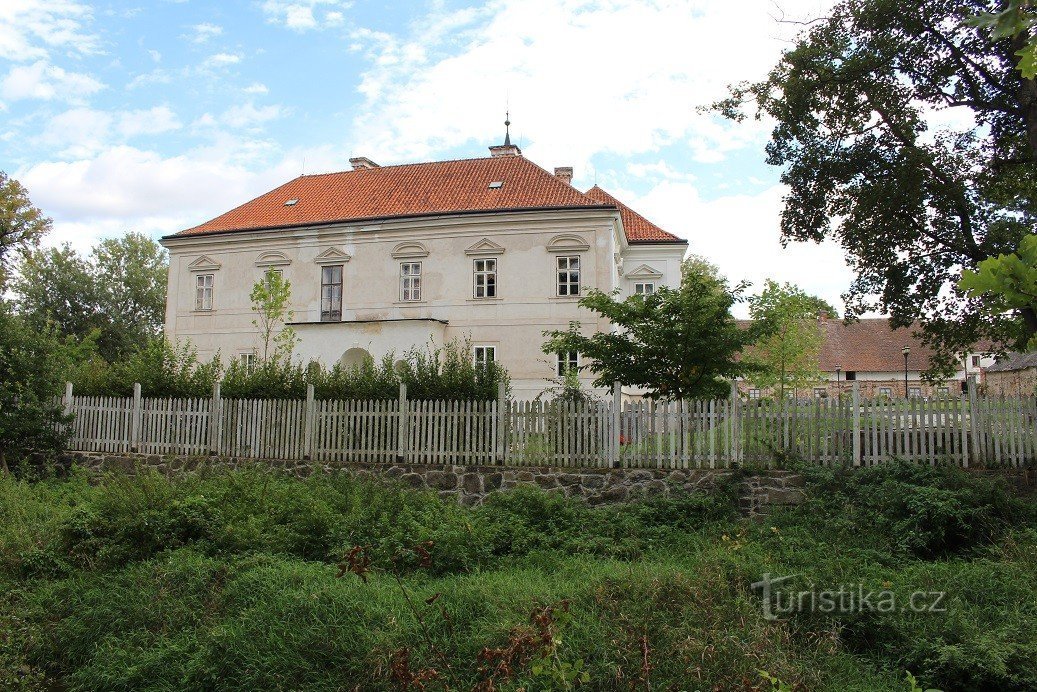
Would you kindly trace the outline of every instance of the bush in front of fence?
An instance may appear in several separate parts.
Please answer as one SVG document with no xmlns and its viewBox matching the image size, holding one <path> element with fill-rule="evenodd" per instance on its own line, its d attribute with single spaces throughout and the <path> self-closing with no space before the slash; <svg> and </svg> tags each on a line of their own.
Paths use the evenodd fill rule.
<svg viewBox="0 0 1037 692">
<path fill-rule="evenodd" d="M 397 399 L 401 382 L 407 385 L 409 398 L 425 400 L 492 400 L 497 398 L 499 385 L 511 386 L 507 372 L 499 363 L 474 364 L 470 342 L 454 340 L 441 347 L 411 348 L 401 354 L 388 354 L 380 361 L 368 360 L 349 367 L 338 364 L 328 367 L 316 361 L 308 363 L 277 358 L 249 366 L 239 358 L 224 364 L 219 353 L 209 361 L 202 361 L 193 347 L 186 343 L 174 343 L 158 338 L 125 360 L 109 363 L 96 356 L 71 369 L 68 376 L 77 394 L 89 396 L 132 396 L 135 383 L 140 383 L 143 397 L 202 398 L 211 396 L 216 382 L 221 383 L 221 395 L 226 398 L 306 398 L 307 385 L 314 385 L 316 398 L 374 400 Z"/>
</svg>

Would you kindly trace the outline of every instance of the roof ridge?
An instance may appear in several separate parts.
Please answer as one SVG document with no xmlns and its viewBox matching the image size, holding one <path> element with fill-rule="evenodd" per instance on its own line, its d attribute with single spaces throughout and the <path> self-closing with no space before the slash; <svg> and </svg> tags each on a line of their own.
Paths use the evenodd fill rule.
<svg viewBox="0 0 1037 692">
<path fill-rule="evenodd" d="M 297 177 L 316 177 L 336 175 L 365 171 L 399 168 L 414 166 L 451 163 L 459 163 L 475 161 L 491 160 L 495 158 L 517 158 L 531 161 L 522 156 L 514 157 L 500 157 L 485 156 L 481 157 L 472 157 L 451 159 L 439 161 L 422 161 L 381 165 L 377 165 L 373 168 L 355 169 L 350 169 L 334 171 L 328 171 L 320 173 L 302 174 Z"/>
</svg>

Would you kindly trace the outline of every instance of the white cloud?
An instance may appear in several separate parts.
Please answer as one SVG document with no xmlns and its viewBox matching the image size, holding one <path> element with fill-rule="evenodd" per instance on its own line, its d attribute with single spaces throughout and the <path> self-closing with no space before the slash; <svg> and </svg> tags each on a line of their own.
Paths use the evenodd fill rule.
<svg viewBox="0 0 1037 692">
<path fill-rule="evenodd" d="M 218 25 L 210 23 L 200 23 L 191 27 L 192 33 L 186 38 L 191 42 L 197 44 L 205 43 L 214 38 L 223 34 L 223 28 Z"/>
<path fill-rule="evenodd" d="M 224 67 L 240 63 L 241 59 L 240 55 L 228 53 L 218 53 L 210 56 L 204 61 L 203 66 L 206 67 Z"/>
<path fill-rule="evenodd" d="M 277 105 L 257 107 L 252 102 L 233 106 L 225 111 L 219 119 L 224 123 L 235 128 L 243 128 L 258 125 L 280 117 L 283 109 Z"/>
<path fill-rule="evenodd" d="M 268 93 L 269 89 L 263 83 L 256 82 L 243 89 L 244 92 L 250 94 L 264 94 Z"/>
<path fill-rule="evenodd" d="M 122 145 L 109 148 L 95 155 L 65 162 L 45 162 L 20 169 L 13 174 L 31 191 L 34 202 L 55 219 L 54 232 L 45 240 L 49 245 L 68 241 L 80 248 L 88 247 L 101 237 L 133 230 L 154 235 L 167 234 L 201 223 L 299 174 L 303 158 L 316 167 L 334 168 L 341 159 L 339 153 L 327 148 L 284 153 L 266 142 L 217 137 L 212 146 L 190 150 L 178 156 L 166 157 L 155 152 Z"/>
<path fill-rule="evenodd" d="M 55 98 L 70 101 L 75 101 L 101 90 L 104 86 L 101 82 L 86 74 L 71 72 L 42 60 L 30 65 L 12 67 L 0 84 L 0 95 L 9 100 L 33 99 L 50 100 Z"/>
<path fill-rule="evenodd" d="M 162 55 L 159 51 L 155 50 L 147 50 L 148 54 L 155 63 L 159 63 L 162 59 Z"/>
<path fill-rule="evenodd" d="M 0 58 L 15 61 L 37 60 L 49 56 L 49 49 L 60 49 L 85 55 L 100 53 L 100 39 L 84 27 L 92 21 L 91 9 L 88 5 L 72 0 L 4 0 L 0 5 Z"/>
<path fill-rule="evenodd" d="M 352 2 L 345 2 L 341 0 L 266 0 L 261 7 L 269 22 L 279 24 L 298 32 L 341 26 L 346 22 L 342 11 L 352 6 Z"/>
<path fill-rule="evenodd" d="M 74 108 L 57 115 L 49 121 L 41 136 L 41 142 L 52 147 L 66 147 L 60 152 L 63 157 L 76 157 L 89 156 L 116 142 L 122 142 L 136 137 L 159 134 L 179 129 L 182 125 L 174 112 L 166 105 L 146 109 L 107 112 L 88 108 Z"/>
<path fill-rule="evenodd" d="M 768 5 L 714 0 L 683 2 L 619 0 L 605 4 L 576 0 L 497 0 L 482 9 L 435 13 L 416 22 L 411 36 L 397 36 L 369 30 L 354 31 L 351 46 L 371 60 L 359 87 L 367 102 L 356 122 L 359 140 L 366 142 L 372 154 L 388 160 L 424 159 L 445 147 L 499 139 L 505 102 L 510 102 L 514 137 L 523 137 L 526 154 L 584 168 L 593 155 L 608 152 L 623 156 L 654 151 L 670 144 L 685 142 L 699 162 L 715 162 L 758 138 L 765 124 L 750 122 L 735 126 L 695 110 L 726 95 L 727 84 L 765 74 L 788 44 L 777 35 L 788 30 L 768 16 Z M 810 14 L 822 0 L 788 0 L 781 5 L 791 14 Z"/>
</svg>

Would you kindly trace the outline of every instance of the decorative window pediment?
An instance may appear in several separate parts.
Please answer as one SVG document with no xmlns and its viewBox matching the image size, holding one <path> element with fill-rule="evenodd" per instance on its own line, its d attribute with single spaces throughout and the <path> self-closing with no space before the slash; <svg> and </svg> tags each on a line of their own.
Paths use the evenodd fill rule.
<svg viewBox="0 0 1037 692">
<path fill-rule="evenodd" d="M 291 264 L 291 259 L 287 257 L 284 253 L 276 251 L 270 251 L 260 254 L 255 263 L 256 267 L 272 267 L 283 266 Z"/>
<path fill-rule="evenodd" d="M 471 256 L 495 256 L 505 253 L 505 248 L 497 243 L 487 238 L 483 238 L 465 250 L 465 254 Z"/>
<path fill-rule="evenodd" d="M 202 255 L 193 261 L 188 265 L 188 269 L 193 272 L 203 272 L 216 271 L 220 269 L 222 265 L 207 255 Z"/>
<path fill-rule="evenodd" d="M 414 241 L 406 241 L 398 244 L 393 248 L 392 257 L 396 259 L 427 257 L 430 253 L 428 248 L 424 244 Z"/>
<path fill-rule="evenodd" d="M 348 262 L 352 256 L 337 248 L 330 247 L 318 254 L 314 261 L 318 264 L 338 264 Z"/>
<path fill-rule="evenodd" d="M 552 253 L 573 252 L 577 252 L 586 251 L 590 249 L 588 242 L 581 236 L 573 234 L 563 234 L 553 237 L 547 247 L 547 251 Z"/>
<path fill-rule="evenodd" d="M 663 273 L 653 268 L 646 264 L 642 264 L 625 275 L 626 279 L 634 280 L 659 279 L 663 278 Z"/>
</svg>

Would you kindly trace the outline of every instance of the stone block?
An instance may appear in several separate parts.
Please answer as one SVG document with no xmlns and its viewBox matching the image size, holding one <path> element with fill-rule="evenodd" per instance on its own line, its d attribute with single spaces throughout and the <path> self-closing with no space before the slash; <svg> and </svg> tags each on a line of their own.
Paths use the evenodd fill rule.
<svg viewBox="0 0 1037 692">
<path fill-rule="evenodd" d="M 465 493 L 478 495 L 478 494 L 482 493 L 482 479 L 479 473 L 468 473 L 463 476 L 462 486 Z"/>
<path fill-rule="evenodd" d="M 426 481 L 431 488 L 439 490 L 456 490 L 458 486 L 458 475 L 452 472 L 438 471 L 431 471 L 426 474 Z"/>
<path fill-rule="evenodd" d="M 580 475 L 569 473 L 563 473 L 556 476 L 558 483 L 564 486 L 571 486 L 579 484 L 581 481 Z"/>
<path fill-rule="evenodd" d="M 554 475 L 548 474 L 543 474 L 535 477 L 535 481 L 538 486 L 545 489 L 550 489 L 558 487 L 558 480 Z"/>
<path fill-rule="evenodd" d="M 425 479 L 420 474 L 414 473 L 408 473 L 401 476 L 399 480 L 407 486 L 415 488 L 421 488 L 425 487 Z"/>
<path fill-rule="evenodd" d="M 486 473 L 483 479 L 483 484 L 484 488 L 487 492 L 500 489 L 504 479 L 504 474 L 497 472 Z"/>
</svg>

